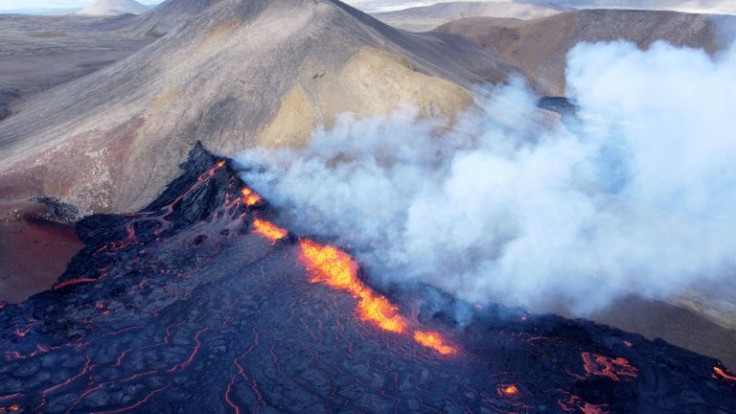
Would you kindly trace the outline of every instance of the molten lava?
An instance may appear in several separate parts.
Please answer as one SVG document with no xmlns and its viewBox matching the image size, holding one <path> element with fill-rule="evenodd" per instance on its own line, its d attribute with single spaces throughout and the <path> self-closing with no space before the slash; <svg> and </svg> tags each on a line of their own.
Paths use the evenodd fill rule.
<svg viewBox="0 0 736 414">
<path fill-rule="evenodd" d="M 729 381 L 736 382 L 736 376 L 730 375 L 723 369 L 719 367 L 714 367 L 714 372 L 715 370 L 716 375 L 727 381 Z"/>
<path fill-rule="evenodd" d="M 383 330 L 399 333 L 405 333 L 407 325 L 406 320 L 400 315 L 397 307 L 389 302 L 385 297 L 379 295 L 357 278 L 358 266 L 348 254 L 334 247 L 322 245 L 310 240 L 302 239 L 300 243 L 302 261 L 307 267 L 311 275 L 310 283 L 324 283 L 332 288 L 345 291 L 359 299 L 358 310 L 361 320 L 369 321 Z"/>
<path fill-rule="evenodd" d="M 287 230 L 281 228 L 270 222 L 256 218 L 253 222 L 254 230 L 256 233 L 260 235 L 274 243 L 277 241 L 282 239 L 287 236 L 288 232 Z"/>
<path fill-rule="evenodd" d="M 383 330 L 396 333 L 405 333 L 408 329 L 408 322 L 400 313 L 398 307 L 390 302 L 387 298 L 378 294 L 362 282 L 358 277 L 358 266 L 349 254 L 332 246 L 323 245 L 307 239 L 301 239 L 300 244 L 301 251 L 300 257 L 310 274 L 312 283 L 322 283 L 334 289 L 346 291 L 354 297 L 360 299 L 357 308 L 360 319 L 366 321 Z M 413 336 L 414 340 L 421 345 L 434 350 L 442 355 L 449 355 L 457 353 L 457 349 L 447 344 L 438 332 L 422 331 L 417 330 Z"/>
<path fill-rule="evenodd" d="M 498 388 L 499 395 L 503 396 L 504 397 L 515 397 L 519 395 L 519 388 L 515 385 L 511 384 L 513 385 L 500 385 Z"/>
<path fill-rule="evenodd" d="M 582 357 L 584 364 L 584 368 L 588 376 L 594 375 L 607 377 L 614 381 L 620 381 L 622 377 L 636 378 L 638 375 L 638 370 L 634 367 L 624 358 L 611 358 L 596 354 L 583 352 Z"/>
<path fill-rule="evenodd" d="M 241 192 L 245 203 L 248 206 L 255 206 L 261 202 L 262 198 L 251 189 L 247 187 L 244 187 Z"/>
<path fill-rule="evenodd" d="M 416 331 L 414 334 L 415 341 L 424 346 L 433 349 L 439 353 L 443 355 L 451 355 L 457 353 L 457 349 L 445 343 L 443 338 L 439 333 L 430 331 Z"/>
</svg>

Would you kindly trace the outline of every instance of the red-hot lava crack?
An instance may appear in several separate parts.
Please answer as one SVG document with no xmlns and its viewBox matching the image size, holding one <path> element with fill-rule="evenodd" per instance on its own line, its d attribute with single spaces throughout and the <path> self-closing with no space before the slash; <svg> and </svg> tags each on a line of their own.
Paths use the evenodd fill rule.
<svg viewBox="0 0 736 414">
<path fill-rule="evenodd" d="M 277 225 L 278 212 L 237 177 L 229 161 L 218 159 L 197 145 L 182 171 L 157 200 L 138 213 L 122 215 L 93 215 L 78 222 L 76 231 L 86 247 L 72 259 L 55 288 L 17 304 L 0 304 L 0 413 L 70 413 L 196 412 L 219 413 L 272 412 L 629 412 L 670 413 L 675 406 L 683 412 L 729 412 L 736 404 L 734 376 L 716 361 L 668 345 L 584 321 L 572 321 L 550 315 L 538 316 L 493 305 L 474 309 L 462 326 L 453 317 L 454 299 L 428 286 L 412 285 L 382 293 L 368 283 L 354 258 L 338 247 L 293 235 Z"/>
<path fill-rule="evenodd" d="M 615 358 L 611 358 L 600 355 L 587 352 L 582 352 L 583 367 L 587 376 L 596 376 L 607 377 L 614 381 L 619 381 L 623 378 L 633 379 L 638 376 L 638 370 L 629 363 L 629 361 L 621 357 Z"/>
</svg>

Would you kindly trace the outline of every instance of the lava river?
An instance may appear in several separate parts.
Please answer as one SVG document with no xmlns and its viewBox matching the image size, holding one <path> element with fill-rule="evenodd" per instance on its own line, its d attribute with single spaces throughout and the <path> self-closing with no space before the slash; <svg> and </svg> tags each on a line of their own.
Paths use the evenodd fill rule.
<svg viewBox="0 0 736 414">
<path fill-rule="evenodd" d="M 79 222 L 76 229 L 85 246 L 52 289 L 16 305 L 0 305 L 0 413 L 74 413 L 417 412 L 728 413 L 736 408 L 736 379 L 720 362 L 672 346 L 586 321 L 528 314 L 494 305 L 476 310 L 469 323 L 461 326 L 437 304 L 453 305 L 453 298 L 424 285 L 375 288 L 348 251 L 321 240 L 288 232 L 274 209 L 236 176 L 229 161 L 214 156 L 198 145 L 192 151 L 181 176 L 172 182 L 158 199 L 136 214 L 91 216 Z"/>
</svg>

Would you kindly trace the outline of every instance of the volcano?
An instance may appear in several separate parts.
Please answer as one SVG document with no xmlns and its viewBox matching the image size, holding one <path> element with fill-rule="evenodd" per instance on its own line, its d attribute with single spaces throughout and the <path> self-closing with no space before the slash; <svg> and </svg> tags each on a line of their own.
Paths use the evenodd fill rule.
<svg viewBox="0 0 736 414">
<path fill-rule="evenodd" d="M 135 214 L 89 216 L 78 223 L 76 231 L 85 244 L 53 288 L 24 302 L 0 307 L 0 340 L 3 352 L 0 367 L 0 412 L 66 413 L 181 412 L 564 412 L 729 413 L 736 405 L 736 378 L 717 361 L 669 345 L 582 320 L 572 320 L 492 306 L 475 310 L 470 322 L 460 325 L 436 303 L 453 301 L 426 286 L 375 288 L 346 249 L 280 228 L 278 212 L 239 179 L 230 160 L 214 156 L 197 143 L 182 167 L 183 171 L 158 198 Z M 433 306 L 421 298 L 434 295 Z"/>
</svg>

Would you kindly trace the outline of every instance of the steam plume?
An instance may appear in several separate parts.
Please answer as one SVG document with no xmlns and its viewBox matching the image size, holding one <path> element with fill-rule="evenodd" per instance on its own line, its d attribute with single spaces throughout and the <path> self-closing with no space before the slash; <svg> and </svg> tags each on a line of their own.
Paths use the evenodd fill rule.
<svg viewBox="0 0 736 414">
<path fill-rule="evenodd" d="M 736 47 L 713 59 L 700 50 L 676 48 L 660 42 L 644 52 L 625 42 L 598 44 L 580 44 L 568 55 L 568 90 L 581 108 L 575 125 L 540 131 L 534 96 L 520 80 L 496 89 L 477 102 L 485 110 L 468 112 L 451 131 L 441 129 L 442 120 L 415 121 L 416 112 L 407 108 L 385 117 L 357 120 L 345 114 L 332 130 L 319 130 L 305 150 L 247 151 L 240 159 L 244 179 L 283 210 L 301 232 L 329 236 L 350 247 L 375 275 L 393 281 L 422 280 L 471 302 L 499 301 L 536 308 L 563 303 L 580 315 L 597 309 L 629 291 L 664 299 L 702 282 L 724 279 L 735 266 L 736 234 L 736 117 L 733 109 L 736 96 Z"/>
</svg>

